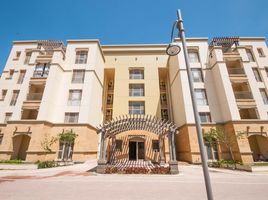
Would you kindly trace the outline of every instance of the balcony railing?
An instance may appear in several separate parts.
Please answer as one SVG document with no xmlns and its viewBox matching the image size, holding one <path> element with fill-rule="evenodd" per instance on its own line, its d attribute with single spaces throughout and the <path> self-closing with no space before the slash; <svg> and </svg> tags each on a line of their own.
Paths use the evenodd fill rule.
<svg viewBox="0 0 268 200">
<path fill-rule="evenodd" d="M 245 75 L 245 72 L 243 68 L 227 68 L 228 70 L 229 75 Z"/>
<path fill-rule="evenodd" d="M 42 98 L 43 93 L 29 93 L 27 96 L 27 100 L 33 100 L 40 101 Z"/>
<path fill-rule="evenodd" d="M 253 99 L 252 93 L 249 91 L 234 91 L 235 98 L 238 99 Z"/>
<path fill-rule="evenodd" d="M 36 78 L 46 78 L 48 75 L 49 71 L 43 71 L 45 72 L 41 71 L 34 71 L 33 77 Z"/>
</svg>

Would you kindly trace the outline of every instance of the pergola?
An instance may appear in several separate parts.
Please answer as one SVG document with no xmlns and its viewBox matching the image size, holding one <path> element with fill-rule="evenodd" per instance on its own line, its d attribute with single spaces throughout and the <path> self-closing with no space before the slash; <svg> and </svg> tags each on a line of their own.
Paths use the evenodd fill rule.
<svg viewBox="0 0 268 200">
<path fill-rule="evenodd" d="M 103 172 L 103 165 L 106 165 L 107 162 L 106 157 L 106 140 L 111 138 L 115 138 L 116 135 L 123 132 L 133 130 L 142 130 L 154 133 L 154 134 L 158 135 L 159 139 L 159 145 L 160 161 L 163 161 L 164 156 L 163 153 L 163 141 L 164 137 L 168 137 L 169 145 L 170 159 L 169 164 L 173 163 L 173 164 L 177 163 L 176 159 L 175 142 L 175 135 L 178 129 L 178 127 L 173 123 L 167 120 L 163 120 L 151 115 L 122 115 L 97 127 L 97 134 L 101 134 L 100 151 L 98 159 L 98 168 L 101 169 L 96 171 Z"/>
</svg>

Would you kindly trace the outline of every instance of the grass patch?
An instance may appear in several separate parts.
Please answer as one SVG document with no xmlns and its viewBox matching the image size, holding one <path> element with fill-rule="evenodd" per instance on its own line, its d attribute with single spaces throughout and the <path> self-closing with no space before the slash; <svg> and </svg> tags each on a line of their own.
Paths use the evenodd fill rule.
<svg viewBox="0 0 268 200">
<path fill-rule="evenodd" d="M 258 163 L 254 163 L 253 166 L 268 166 L 268 162 L 256 162 Z"/>
<path fill-rule="evenodd" d="M 6 164 L 23 164 L 23 161 L 21 160 L 0 160 L 0 165 L 1 163 Z"/>
</svg>

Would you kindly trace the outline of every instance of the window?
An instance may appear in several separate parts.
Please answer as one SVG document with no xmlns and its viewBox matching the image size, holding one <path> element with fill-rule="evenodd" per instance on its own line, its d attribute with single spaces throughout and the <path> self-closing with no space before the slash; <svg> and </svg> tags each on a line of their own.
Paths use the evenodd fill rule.
<svg viewBox="0 0 268 200">
<path fill-rule="evenodd" d="M 157 140 L 152 140 L 152 147 L 153 151 L 158 152 L 159 152 L 159 141 Z"/>
<path fill-rule="evenodd" d="M 129 70 L 129 79 L 144 79 L 144 70 L 140 69 L 133 69 Z"/>
<path fill-rule="evenodd" d="M 252 68 L 255 78 L 257 82 L 262 82 L 262 81 L 261 77 L 257 68 Z"/>
<path fill-rule="evenodd" d="M 1 94 L 1 98 L 0 101 L 4 101 L 5 98 L 7 93 L 7 90 L 2 90 Z"/>
<path fill-rule="evenodd" d="M 208 105 L 208 103 L 205 89 L 195 89 L 194 92 L 195 90 L 195 95 L 197 102 L 198 105 Z"/>
<path fill-rule="evenodd" d="M 115 150 L 120 151 L 122 151 L 122 142 L 124 141 L 120 140 L 116 140 L 115 143 Z"/>
<path fill-rule="evenodd" d="M 21 51 L 16 51 L 16 54 L 14 59 L 17 60 L 18 60 L 21 54 Z"/>
<path fill-rule="evenodd" d="M 0 146 L 2 144 L 3 136 L 3 134 L 0 134 Z"/>
<path fill-rule="evenodd" d="M 266 90 L 263 88 L 261 89 L 260 90 L 260 91 L 264 104 L 268 104 L 268 98 Z"/>
<path fill-rule="evenodd" d="M 195 51 L 189 50 L 188 53 L 189 62 L 192 63 L 198 63 L 199 61 L 199 56 L 197 51 Z"/>
<path fill-rule="evenodd" d="M 34 78 L 38 78 L 47 77 L 49 72 L 50 66 L 50 64 L 48 63 L 40 63 L 36 65 L 35 70 L 33 76 Z"/>
<path fill-rule="evenodd" d="M 106 121 L 111 121 L 112 119 L 112 109 L 107 109 L 105 115 L 106 115 L 105 118 L 106 116 Z"/>
<path fill-rule="evenodd" d="M 144 96 L 144 84 L 130 84 L 129 87 L 129 96 Z"/>
<path fill-rule="evenodd" d="M 201 68 L 192 68 L 191 71 L 194 83 L 195 82 L 203 82 L 203 79 L 202 72 Z"/>
<path fill-rule="evenodd" d="M 25 70 L 21 70 L 19 76 L 17 83 L 18 84 L 22 84 L 25 76 L 26 72 Z"/>
<path fill-rule="evenodd" d="M 77 123 L 78 121 L 78 119 L 79 113 L 65 113 L 65 118 L 64 122 L 67 123 Z"/>
<path fill-rule="evenodd" d="M 250 49 L 246 49 L 246 51 L 248 58 L 250 62 L 255 62 L 255 60 L 253 56 L 252 51 Z"/>
<path fill-rule="evenodd" d="M 83 83 L 84 82 L 85 70 L 73 70 L 72 83 Z"/>
<path fill-rule="evenodd" d="M 159 85 L 160 89 L 160 90 L 165 91 L 166 90 L 166 86 L 165 82 L 161 80 Z"/>
<path fill-rule="evenodd" d="M 73 151 L 74 143 L 72 142 L 66 142 L 60 141 L 58 155 L 58 159 L 61 160 L 65 161 L 70 160 L 72 160 Z"/>
<path fill-rule="evenodd" d="M 199 115 L 201 123 L 204 123 L 211 122 L 211 118 L 210 113 L 206 112 L 200 112 Z"/>
<path fill-rule="evenodd" d="M 24 63 L 25 64 L 29 64 L 30 59 L 32 54 L 31 52 L 26 52 Z"/>
<path fill-rule="evenodd" d="M 265 57 L 265 55 L 262 48 L 257 48 L 257 51 L 259 55 L 259 57 Z"/>
<path fill-rule="evenodd" d="M 86 64 L 87 63 L 88 51 L 77 51 L 76 53 L 76 57 L 75 64 Z"/>
<path fill-rule="evenodd" d="M 18 98 L 19 92 L 19 90 L 14 90 L 13 93 L 12 98 L 10 104 L 10 106 L 15 106 Z"/>
<path fill-rule="evenodd" d="M 11 119 L 12 115 L 12 113 L 6 113 L 5 116 L 4 123 L 8 123 L 6 122 L 9 121 Z"/>
<path fill-rule="evenodd" d="M 113 95 L 112 94 L 108 94 L 107 97 L 107 102 L 106 103 L 110 105 L 111 104 L 113 104 Z"/>
<path fill-rule="evenodd" d="M 10 69 L 9 72 L 9 77 L 5 78 L 8 79 L 12 79 L 13 76 L 15 71 L 13 70 L 15 69 Z"/>
<path fill-rule="evenodd" d="M 144 102 L 134 101 L 130 101 L 129 104 L 129 114 L 145 114 L 145 109 Z"/>
<path fill-rule="evenodd" d="M 166 94 L 160 94 L 160 100 L 162 105 L 167 105 L 167 98 Z"/>
<path fill-rule="evenodd" d="M 81 101 L 82 94 L 82 90 L 69 90 L 68 105 L 71 106 L 79 106 Z"/>
<path fill-rule="evenodd" d="M 161 118 L 164 120 L 168 120 L 168 110 L 166 109 L 161 109 Z"/>
</svg>

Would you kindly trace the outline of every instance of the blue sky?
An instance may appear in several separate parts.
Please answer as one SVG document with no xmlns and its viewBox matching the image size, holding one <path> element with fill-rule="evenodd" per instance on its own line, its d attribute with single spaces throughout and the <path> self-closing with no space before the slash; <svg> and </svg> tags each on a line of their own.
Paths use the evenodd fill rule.
<svg viewBox="0 0 268 200">
<path fill-rule="evenodd" d="M 101 44 L 119 44 L 142 43 L 168 43 L 170 39 L 171 26 L 176 17 L 176 11 L 179 7 L 182 11 L 187 37 L 207 37 L 211 38 L 217 36 L 264 36 L 268 38 L 268 0 L 161 0 L 22 0 L 2 0 L 0 6 L 0 71 L 2 71 L 12 45 L 12 40 L 49 39 L 65 40 L 70 39 L 100 39 Z"/>
</svg>

